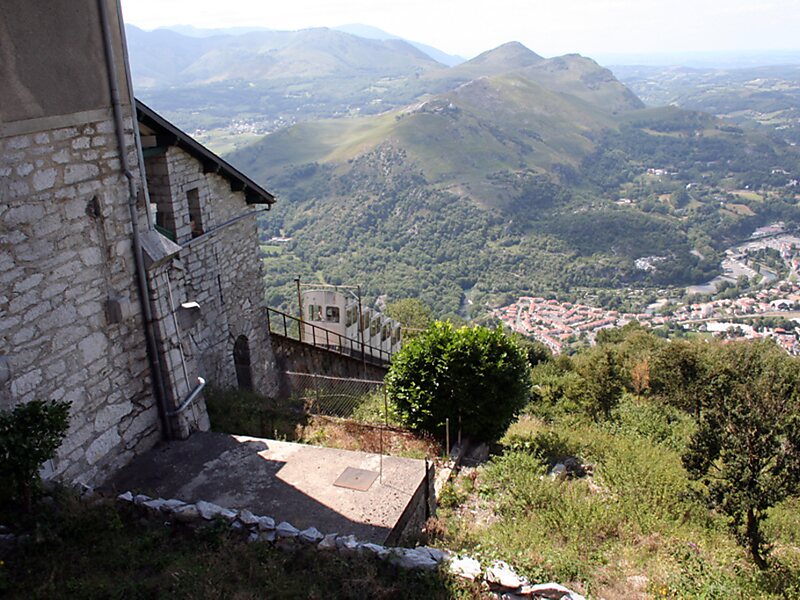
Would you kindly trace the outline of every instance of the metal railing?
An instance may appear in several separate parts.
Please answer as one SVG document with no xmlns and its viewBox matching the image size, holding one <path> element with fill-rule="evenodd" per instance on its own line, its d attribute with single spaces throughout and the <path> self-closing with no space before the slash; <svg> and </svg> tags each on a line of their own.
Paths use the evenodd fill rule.
<svg viewBox="0 0 800 600">
<path fill-rule="evenodd" d="M 268 307 L 268 330 L 273 333 L 347 356 L 383 366 L 391 362 L 392 352 L 365 343 L 319 326 L 283 312 Z M 309 327 L 311 332 L 308 336 Z"/>
</svg>

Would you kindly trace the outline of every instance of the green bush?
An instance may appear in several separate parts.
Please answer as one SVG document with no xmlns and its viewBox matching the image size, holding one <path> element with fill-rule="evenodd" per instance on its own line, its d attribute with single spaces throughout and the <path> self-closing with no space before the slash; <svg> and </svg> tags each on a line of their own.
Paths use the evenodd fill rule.
<svg viewBox="0 0 800 600">
<path fill-rule="evenodd" d="M 377 390 L 366 395 L 353 411 L 351 418 L 356 421 L 369 424 L 379 424 L 385 422 L 391 426 L 401 426 L 402 423 L 397 414 L 397 409 L 393 402 L 384 399 L 384 395 L 382 390 Z"/>
<path fill-rule="evenodd" d="M 446 418 L 450 419 L 451 427 L 456 428 L 459 418 L 463 434 L 471 438 L 490 441 L 499 438 L 528 399 L 529 389 L 529 369 L 526 357 L 516 343 L 499 329 L 492 330 L 482 327 L 466 327 L 456 328 L 449 322 L 435 322 L 407 345 L 396 355 L 386 379 L 389 398 L 396 405 L 399 417 L 412 429 L 426 431 L 437 436 L 443 436 Z"/>
<path fill-rule="evenodd" d="M 564 457 L 575 456 L 579 453 L 579 448 L 557 432 L 550 430 L 542 430 L 530 433 L 509 433 L 499 441 L 505 452 L 526 452 L 539 459 L 542 464 L 548 464 Z"/>
<path fill-rule="evenodd" d="M 604 424 L 606 429 L 614 434 L 631 435 L 644 438 L 656 444 L 662 445 L 676 451 L 683 451 L 694 429 L 694 422 L 690 416 L 674 407 L 625 394 L 611 415 L 611 419 Z"/>
<path fill-rule="evenodd" d="M 46 402 L 36 400 L 16 406 L 13 410 L 0 412 L 0 480 L 4 493 L 10 496 L 9 500 L 18 500 L 30 511 L 33 492 L 39 483 L 39 470 L 44 462 L 53 457 L 57 448 L 61 445 L 69 426 L 70 402 Z"/>
</svg>

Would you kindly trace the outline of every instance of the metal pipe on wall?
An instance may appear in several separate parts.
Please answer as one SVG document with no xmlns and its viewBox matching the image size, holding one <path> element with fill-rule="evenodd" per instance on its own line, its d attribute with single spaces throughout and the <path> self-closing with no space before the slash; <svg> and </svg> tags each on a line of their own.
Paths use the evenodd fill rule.
<svg viewBox="0 0 800 600">
<path fill-rule="evenodd" d="M 129 194 L 128 203 L 132 228 L 132 241 L 136 275 L 136 283 L 144 320 L 144 329 L 148 358 L 159 415 L 165 439 L 169 440 L 173 438 L 171 425 L 168 414 L 166 391 L 162 375 L 160 359 L 157 348 L 152 316 L 151 301 L 143 259 L 136 202 L 138 197 L 136 179 L 128 165 L 128 149 L 126 144 L 115 56 L 112 42 L 106 0 L 98 0 L 99 10 L 113 115 L 122 171 L 128 182 Z M 119 29 L 123 29 L 121 18 Z M 134 130 L 134 138 L 138 137 Z"/>
</svg>

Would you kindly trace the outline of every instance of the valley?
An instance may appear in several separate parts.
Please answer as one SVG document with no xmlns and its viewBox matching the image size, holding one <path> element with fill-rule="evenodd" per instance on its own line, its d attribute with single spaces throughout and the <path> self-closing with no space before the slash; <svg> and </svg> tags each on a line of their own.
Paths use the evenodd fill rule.
<svg viewBox="0 0 800 600">
<path fill-rule="evenodd" d="M 800 155 L 787 130 L 734 118 L 739 112 L 691 102 L 711 80 L 721 90 L 734 80 L 753 81 L 753 73 L 667 75 L 664 69 L 626 67 L 613 73 L 580 54 L 545 58 L 518 43 L 509 43 L 450 67 L 401 40 L 364 39 L 341 31 L 323 29 L 190 38 L 167 31 L 131 30 L 132 66 L 141 95 L 278 195 L 280 203 L 262 222 L 262 256 L 269 279 L 269 304 L 281 308 L 291 308 L 293 278 L 324 283 L 361 283 L 369 300 L 419 297 L 440 317 L 482 319 L 521 296 L 557 298 L 561 302 L 596 304 L 625 313 L 641 313 L 655 297 L 682 295 L 684 289 L 721 276 L 725 249 L 747 238 L 755 228 L 779 220 L 793 231 L 800 222 L 797 203 Z M 792 122 L 790 66 L 768 81 L 786 94 L 772 99 Z M 178 57 L 168 73 L 154 57 L 166 52 Z"/>
</svg>

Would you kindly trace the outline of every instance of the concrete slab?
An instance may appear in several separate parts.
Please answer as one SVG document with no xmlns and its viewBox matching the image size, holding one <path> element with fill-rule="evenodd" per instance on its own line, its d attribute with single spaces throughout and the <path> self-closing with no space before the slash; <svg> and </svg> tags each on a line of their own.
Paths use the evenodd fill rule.
<svg viewBox="0 0 800 600">
<path fill-rule="evenodd" d="M 204 500 L 229 508 L 248 509 L 255 514 L 270 516 L 279 521 L 287 521 L 301 529 L 313 526 L 324 533 L 354 534 L 360 540 L 382 544 L 387 541 L 415 495 L 419 498 L 425 484 L 425 461 L 395 457 L 383 456 L 383 475 L 364 491 L 335 486 L 335 482 L 348 467 L 379 472 L 380 455 L 311 446 L 273 440 L 197 431 L 188 440 L 164 443 L 136 459 L 107 483 L 106 492 L 117 493 L 129 490 L 154 497 L 175 498 L 189 502 Z"/>
</svg>

